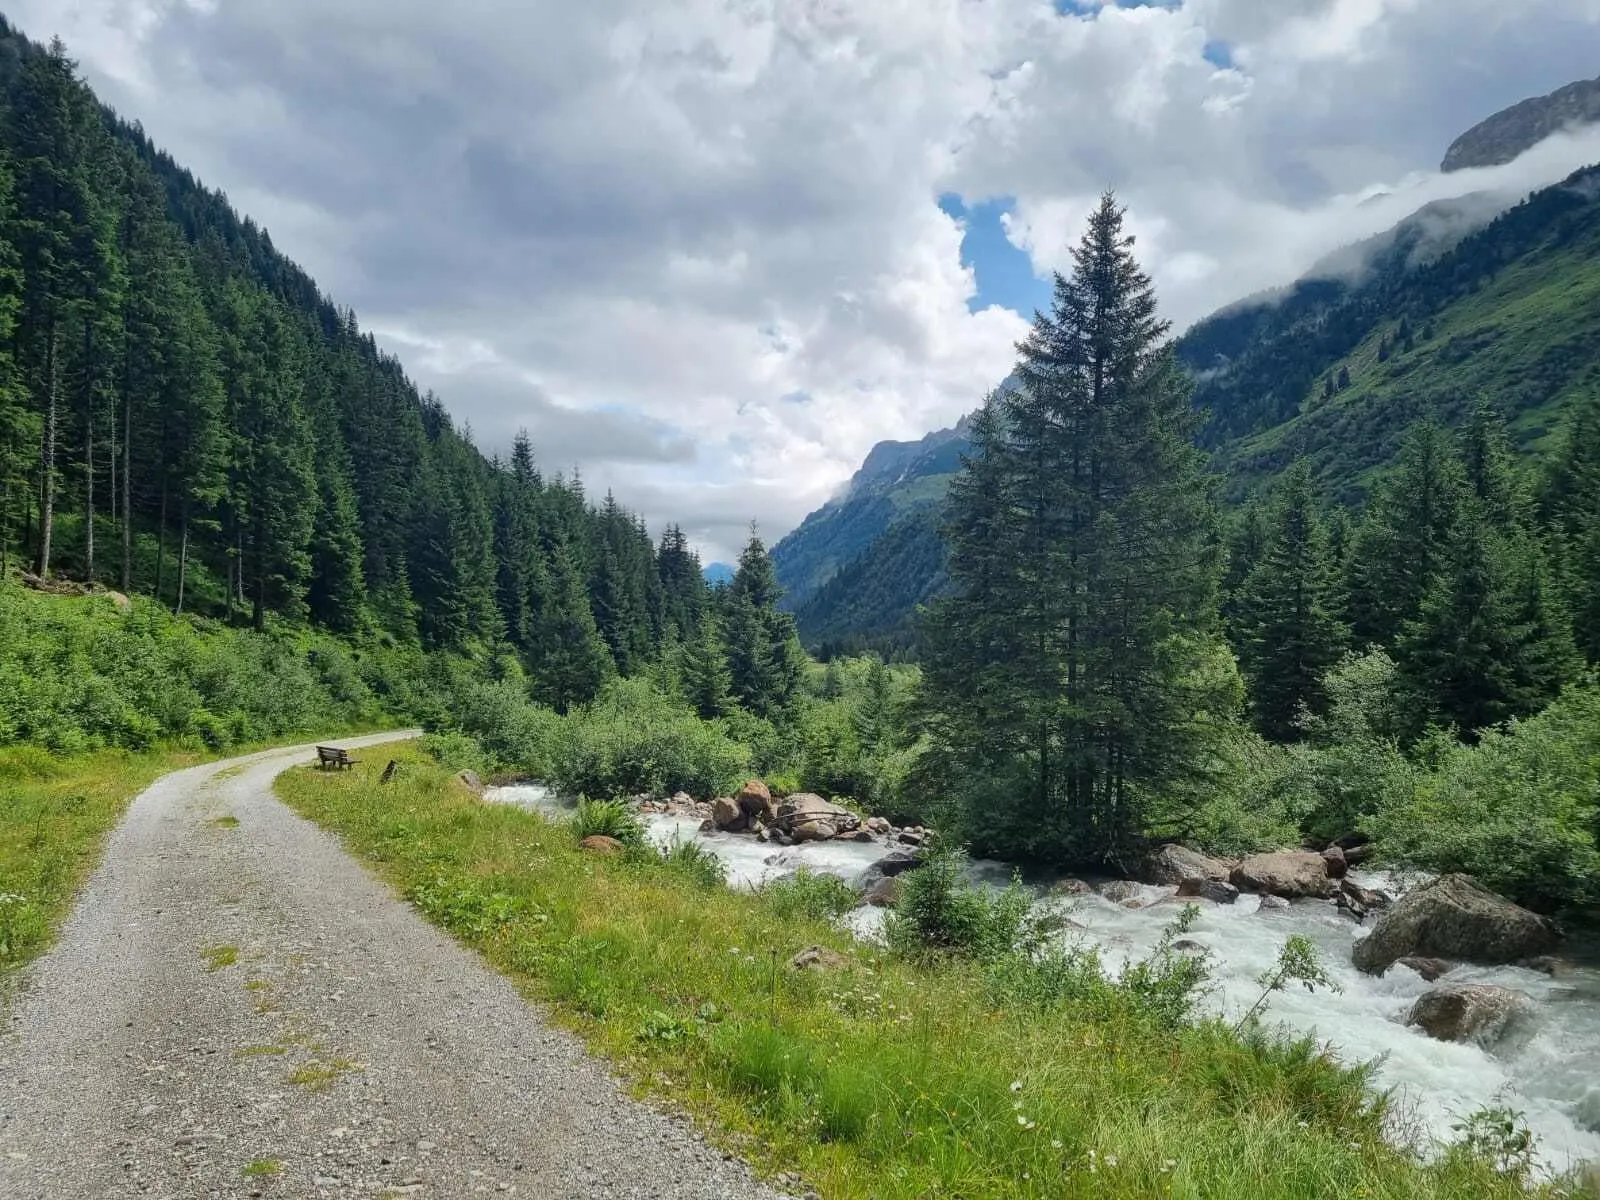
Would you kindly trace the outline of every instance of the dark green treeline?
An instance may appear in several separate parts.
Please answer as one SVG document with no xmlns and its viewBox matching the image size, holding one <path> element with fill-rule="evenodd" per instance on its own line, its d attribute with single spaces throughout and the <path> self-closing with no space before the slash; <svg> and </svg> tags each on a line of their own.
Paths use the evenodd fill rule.
<svg viewBox="0 0 1600 1200">
<path fill-rule="evenodd" d="M 526 437 L 518 440 L 507 462 L 485 460 L 434 395 L 421 395 L 392 357 L 273 247 L 268 235 L 97 102 L 59 42 L 44 51 L 0 23 L 0 565 L 148 593 L 174 608 L 265 626 L 271 617 L 313 622 L 342 634 L 395 636 L 437 651 L 511 647 L 523 661 L 540 699 L 561 709 L 592 697 L 608 677 L 680 660 L 701 709 L 739 704 L 762 713 L 784 706 L 794 689 L 792 625 L 778 614 L 765 550 L 754 540 L 732 587 L 713 595 L 681 530 L 673 526 L 654 544 L 642 521 L 610 498 L 592 505 L 578 476 L 544 476 Z"/>
</svg>

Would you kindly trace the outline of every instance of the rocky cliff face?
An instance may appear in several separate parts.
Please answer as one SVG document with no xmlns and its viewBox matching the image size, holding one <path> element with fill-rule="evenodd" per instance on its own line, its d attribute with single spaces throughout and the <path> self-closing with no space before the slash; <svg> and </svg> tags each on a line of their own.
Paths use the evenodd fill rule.
<svg viewBox="0 0 1600 1200">
<path fill-rule="evenodd" d="M 1492 116 L 1470 129 L 1452 144 L 1442 162 L 1444 172 L 1506 164 L 1550 135 L 1570 127 L 1590 124 L 1600 120 L 1600 78 L 1570 84 L 1546 96 L 1525 100 Z"/>
</svg>

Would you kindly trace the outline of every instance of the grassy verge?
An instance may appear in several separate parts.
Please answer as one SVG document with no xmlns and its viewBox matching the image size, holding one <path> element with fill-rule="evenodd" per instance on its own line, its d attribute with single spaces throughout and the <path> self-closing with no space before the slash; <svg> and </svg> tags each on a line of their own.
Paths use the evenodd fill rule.
<svg viewBox="0 0 1600 1200">
<path fill-rule="evenodd" d="M 130 801 L 161 775 L 196 764 L 270 748 L 271 743 L 216 751 L 166 746 L 138 753 L 122 750 L 105 750 L 66 758 L 29 744 L 0 747 L 0 982 L 47 949 L 85 879 L 97 863 L 108 835 L 124 814 Z"/>
<path fill-rule="evenodd" d="M 98 857 L 108 833 L 120 819 L 131 799 L 162 774 L 202 761 L 203 755 L 194 751 L 164 750 L 135 754 L 124 751 L 103 751 L 75 758 L 62 758 L 30 745 L 0 748 L 0 979 L 44 951 Z"/>
<path fill-rule="evenodd" d="M 665 1096 L 690 1110 L 717 1142 L 771 1171 L 797 1171 L 828 1200 L 926 1197 L 1273 1198 L 1501 1198 L 1530 1194 L 1479 1159 L 1459 1152 L 1426 1166 L 1382 1140 L 1383 1106 L 1349 1073 L 1308 1045 L 1245 1044 L 1214 1023 L 1165 1030 L 1103 990 L 1092 1001 L 1043 996 L 968 964 L 915 965 L 857 946 L 787 897 L 737 895 L 707 884 L 694 873 L 636 859 L 601 859 L 577 850 L 570 830 L 522 812 L 481 804 L 409 748 L 397 780 L 383 787 L 373 762 L 342 776 L 295 771 L 280 778 L 280 794 L 301 812 L 341 835 L 348 849 L 377 868 L 425 914 L 476 949 L 618 1066 L 640 1091 Z M 790 970 L 788 958 L 811 944 L 836 951 L 841 965 L 821 972 Z"/>
</svg>

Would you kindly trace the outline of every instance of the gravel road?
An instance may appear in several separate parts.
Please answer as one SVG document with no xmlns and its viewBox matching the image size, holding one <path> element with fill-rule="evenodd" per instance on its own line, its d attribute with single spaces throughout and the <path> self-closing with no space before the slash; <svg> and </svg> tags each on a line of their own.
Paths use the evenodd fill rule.
<svg viewBox="0 0 1600 1200">
<path fill-rule="evenodd" d="M 685 1123 L 630 1099 L 574 1038 L 548 1026 L 512 985 L 428 924 L 319 831 L 271 796 L 274 776 L 311 756 L 309 745 L 181 771 L 161 779 L 133 803 L 55 949 L 37 964 L 0 1022 L 0 1196 L 7 1200 L 99 1200 L 103 1197 L 467 1197 L 482 1194 L 584 1200 L 612 1197 L 779 1200 L 739 1163 L 706 1146 Z M 351 749 L 387 740 L 380 737 L 343 740 Z"/>
</svg>

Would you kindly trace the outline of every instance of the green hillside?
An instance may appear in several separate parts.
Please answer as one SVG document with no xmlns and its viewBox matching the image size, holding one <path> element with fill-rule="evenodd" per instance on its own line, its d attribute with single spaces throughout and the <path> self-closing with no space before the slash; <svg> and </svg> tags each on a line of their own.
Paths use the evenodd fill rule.
<svg viewBox="0 0 1600 1200">
<path fill-rule="evenodd" d="M 1406 428 L 1429 416 L 1456 427 L 1480 398 L 1507 416 L 1517 447 L 1527 456 L 1540 456 L 1566 422 L 1572 401 L 1600 394 L 1600 390 L 1600 166 L 1538 192 L 1484 225 L 1481 196 L 1432 205 L 1389 233 L 1334 258 L 1343 278 L 1306 278 L 1275 294 L 1236 304 L 1201 322 L 1179 339 L 1175 352 L 1196 379 L 1195 403 L 1209 415 L 1202 436 L 1228 501 L 1259 494 L 1297 457 L 1309 459 L 1314 486 L 1323 500 L 1359 508 L 1379 470 L 1393 462 Z M 891 651 L 907 648 L 916 605 L 936 594 L 944 578 L 942 556 L 934 552 L 940 499 L 964 443 L 942 442 L 939 469 L 918 471 L 916 462 L 890 487 L 870 488 L 819 511 L 773 552 L 804 639 L 819 650 L 868 645 Z"/>
<path fill-rule="evenodd" d="M 1227 312 L 1200 324 L 1177 347 L 1184 362 L 1202 375 L 1196 401 L 1212 412 L 1209 439 L 1229 497 L 1248 495 L 1297 456 L 1310 458 L 1319 487 L 1330 499 L 1360 503 L 1374 469 L 1392 460 L 1404 429 L 1430 415 L 1455 425 L 1478 398 L 1486 399 L 1506 414 L 1522 449 L 1536 454 L 1562 421 L 1566 402 L 1591 392 L 1600 373 L 1600 274 L 1593 266 L 1600 243 L 1600 169 L 1591 168 L 1533 196 L 1424 266 L 1409 266 L 1403 238 L 1360 286 L 1323 282 L 1299 285 L 1293 302 L 1274 308 Z M 1214 352 L 1242 321 L 1253 321 L 1252 338 L 1232 360 Z"/>
</svg>

